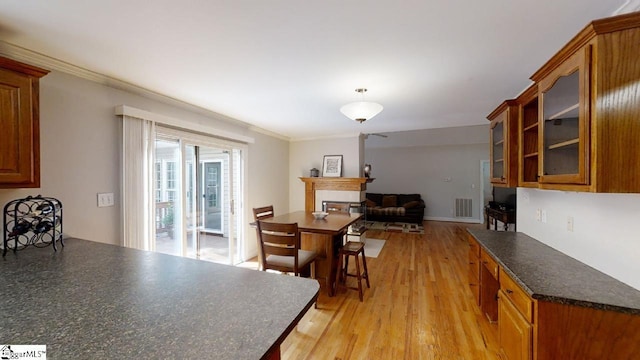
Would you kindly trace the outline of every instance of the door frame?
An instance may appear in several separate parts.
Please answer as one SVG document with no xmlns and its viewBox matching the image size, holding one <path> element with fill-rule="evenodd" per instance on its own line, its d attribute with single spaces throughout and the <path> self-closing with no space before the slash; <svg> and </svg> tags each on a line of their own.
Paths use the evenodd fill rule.
<svg viewBox="0 0 640 360">
<path fill-rule="evenodd" d="M 488 220 L 485 218 L 484 205 L 485 193 L 484 188 L 486 183 L 491 184 L 491 176 L 492 178 L 491 169 L 491 165 L 490 160 L 480 160 L 480 184 L 479 191 L 480 195 L 479 208 L 479 219 L 481 223 L 484 223 Z M 488 177 L 485 177 L 483 171 L 485 165 L 488 165 L 489 167 Z"/>
</svg>

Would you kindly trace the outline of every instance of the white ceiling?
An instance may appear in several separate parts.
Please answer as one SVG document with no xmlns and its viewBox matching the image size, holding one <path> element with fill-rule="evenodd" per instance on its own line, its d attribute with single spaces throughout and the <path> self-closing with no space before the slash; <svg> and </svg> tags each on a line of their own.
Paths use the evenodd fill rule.
<svg viewBox="0 0 640 360">
<path fill-rule="evenodd" d="M 628 3 L 623 0 L 488 0 L 484 1 L 348 0 L 303 1 L 299 0 L 206 0 L 194 1 L 156 0 L 152 1 L 132 0 L 91 1 L 83 0 L 3 0 L 0 9 L 0 40 L 127 82 L 295 139 L 373 132 L 384 132 L 483 124 L 486 116 L 504 99 L 514 97 L 529 84 L 528 78 L 562 46 L 591 20 L 609 16 Z M 354 90 L 358 87 L 369 88 L 365 99 L 381 103 L 385 107 L 382 113 L 362 125 L 350 120 L 338 111 L 342 104 L 360 99 Z"/>
</svg>

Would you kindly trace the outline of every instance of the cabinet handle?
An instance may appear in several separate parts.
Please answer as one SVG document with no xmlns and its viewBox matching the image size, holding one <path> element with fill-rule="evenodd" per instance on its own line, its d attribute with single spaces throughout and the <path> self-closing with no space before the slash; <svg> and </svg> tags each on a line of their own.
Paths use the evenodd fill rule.
<svg viewBox="0 0 640 360">
<path fill-rule="evenodd" d="M 488 261 L 482 261 L 482 263 L 486 265 L 487 263 L 488 265 Z"/>
<path fill-rule="evenodd" d="M 476 264 L 473 262 L 469 262 L 470 265 Z"/>
<path fill-rule="evenodd" d="M 508 289 L 506 289 L 506 293 L 508 294 L 512 294 L 514 292 L 512 290 Z"/>
</svg>

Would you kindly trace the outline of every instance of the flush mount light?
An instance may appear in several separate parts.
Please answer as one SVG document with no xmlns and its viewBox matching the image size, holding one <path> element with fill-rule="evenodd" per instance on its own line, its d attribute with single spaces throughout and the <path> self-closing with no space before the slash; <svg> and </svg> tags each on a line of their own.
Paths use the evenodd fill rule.
<svg viewBox="0 0 640 360">
<path fill-rule="evenodd" d="M 364 101 L 364 93 L 368 90 L 365 88 L 359 88 L 355 90 L 355 91 L 361 94 L 361 101 L 353 102 L 345 105 L 340 108 L 340 110 L 344 115 L 353 120 L 357 121 L 361 123 L 377 115 L 383 110 L 383 106 L 377 103 Z"/>
</svg>

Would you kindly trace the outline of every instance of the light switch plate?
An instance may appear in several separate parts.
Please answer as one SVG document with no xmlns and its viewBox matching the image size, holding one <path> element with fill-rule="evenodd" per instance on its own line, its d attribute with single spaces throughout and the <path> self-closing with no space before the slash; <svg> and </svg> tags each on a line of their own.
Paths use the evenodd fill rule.
<svg viewBox="0 0 640 360">
<path fill-rule="evenodd" d="M 114 206 L 114 194 L 112 193 L 98 193 L 97 196 L 97 206 L 100 207 L 107 207 Z"/>
</svg>

